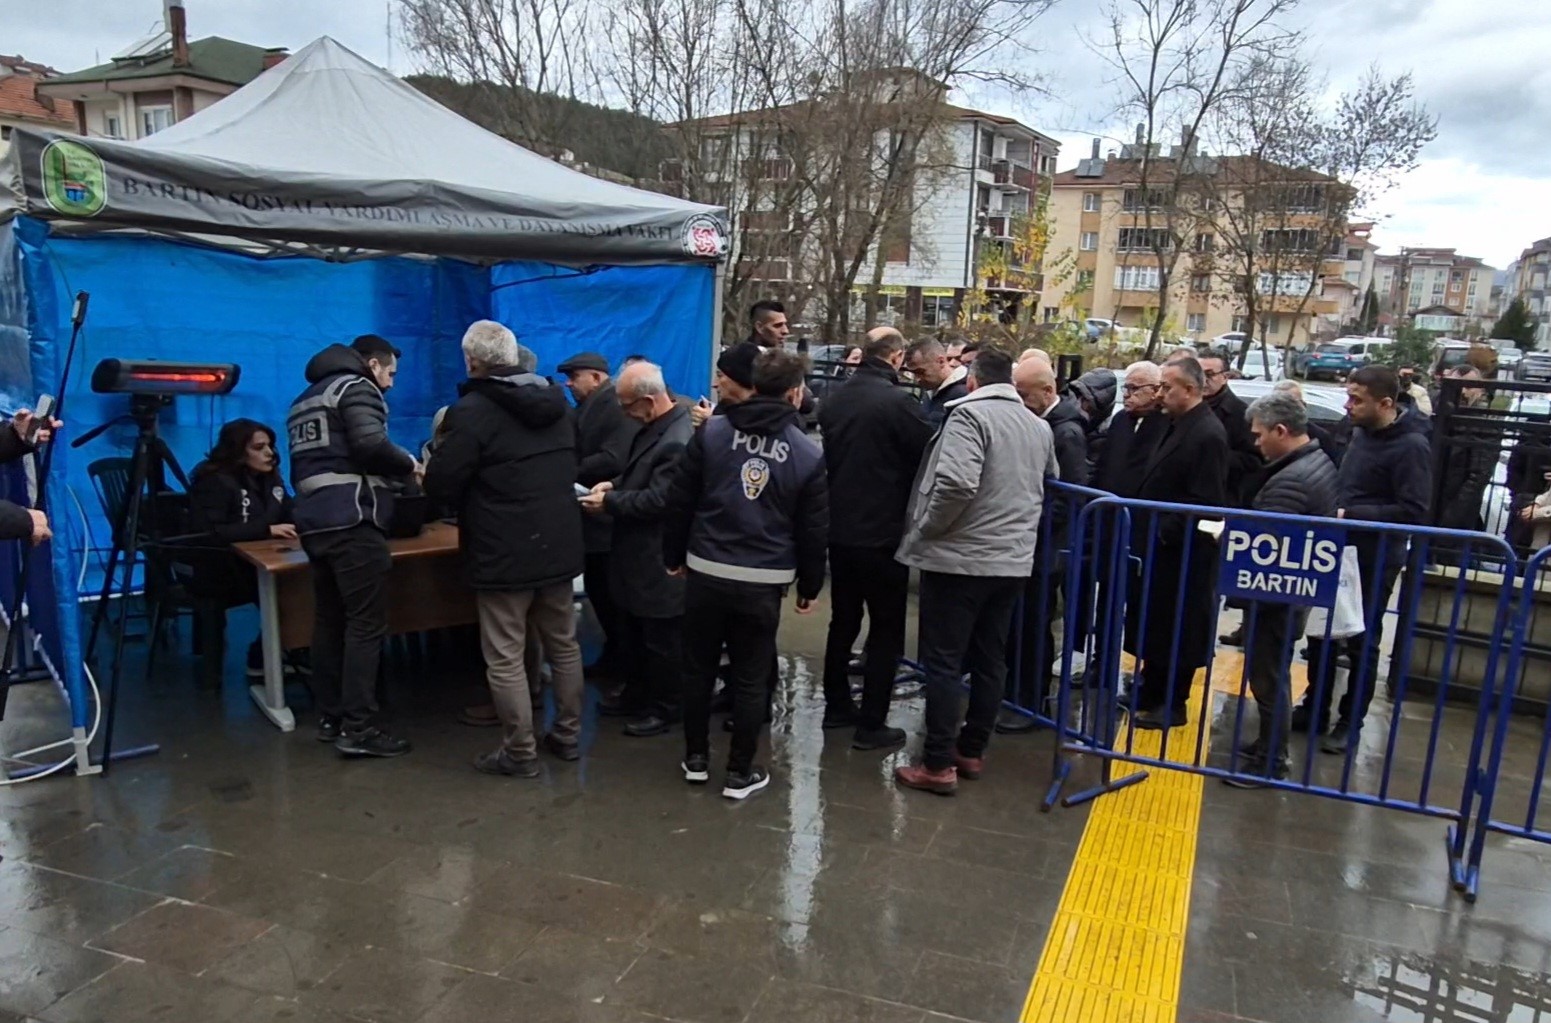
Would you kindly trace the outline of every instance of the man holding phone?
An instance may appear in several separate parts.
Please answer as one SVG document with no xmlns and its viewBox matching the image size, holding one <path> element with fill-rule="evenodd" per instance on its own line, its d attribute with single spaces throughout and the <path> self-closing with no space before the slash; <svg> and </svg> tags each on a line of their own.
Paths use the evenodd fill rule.
<svg viewBox="0 0 1551 1023">
<path fill-rule="evenodd" d="M 16 410 L 12 417 L 10 430 L 0 429 L 0 464 L 9 463 L 34 451 L 38 446 L 48 443 L 53 433 L 63 425 L 50 416 L 53 405 L 52 397 L 44 394 L 38 403 L 40 412 L 36 415 L 26 408 Z M 25 508 L 12 502 L 0 500 L 0 540 L 28 540 L 35 547 L 53 537 L 47 516 L 43 511 L 33 508 Z"/>
</svg>

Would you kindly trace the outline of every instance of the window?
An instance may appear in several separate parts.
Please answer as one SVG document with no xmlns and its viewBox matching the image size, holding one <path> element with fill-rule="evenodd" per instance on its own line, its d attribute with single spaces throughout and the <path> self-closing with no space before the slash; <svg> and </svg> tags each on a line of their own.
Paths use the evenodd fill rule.
<svg viewBox="0 0 1551 1023">
<path fill-rule="evenodd" d="M 1166 228 L 1120 228 L 1119 233 L 1118 250 L 1123 251 L 1152 251 L 1173 249 L 1173 238 Z"/>
<path fill-rule="evenodd" d="M 1451 271 L 1450 278 L 1450 283 L 1452 288 L 1456 289 L 1463 283 L 1463 274 L 1460 270 Z"/>
<path fill-rule="evenodd" d="M 1349 262 L 1361 262 L 1363 258 L 1363 250 L 1359 248 L 1347 248 L 1345 259 Z"/>
<path fill-rule="evenodd" d="M 1098 247 L 1098 234 L 1095 232 L 1083 232 L 1081 235 L 1080 248 L 1084 251 L 1095 251 Z"/>
<path fill-rule="evenodd" d="M 1211 277 L 1207 274 L 1196 274 L 1191 276 L 1190 287 L 1191 292 L 1204 293 L 1211 292 Z"/>
<path fill-rule="evenodd" d="M 1198 253 L 1208 253 L 1214 251 L 1215 247 L 1215 239 L 1213 235 L 1209 233 L 1198 233 L 1195 238 L 1194 247 L 1194 251 Z"/>
<path fill-rule="evenodd" d="M 923 326 L 934 327 L 953 323 L 955 318 L 955 299 L 951 296 L 927 296 L 922 299 L 921 321 Z"/>
<path fill-rule="evenodd" d="M 1123 207 L 1125 211 L 1131 212 L 1149 209 L 1157 210 L 1163 208 L 1166 202 L 1166 196 L 1163 191 L 1150 189 L 1145 192 L 1139 189 L 1127 189 L 1124 194 Z"/>
<path fill-rule="evenodd" d="M 1312 274 L 1295 272 L 1278 274 L 1266 272 L 1261 272 L 1257 284 L 1258 292 L 1263 295 L 1275 295 L 1300 297 L 1309 292 L 1313 279 Z"/>
<path fill-rule="evenodd" d="M 141 137 L 145 137 L 171 126 L 173 122 L 171 106 L 158 106 L 141 108 Z"/>
<path fill-rule="evenodd" d="M 1240 315 L 1235 315 L 1232 320 L 1231 332 L 1240 334 L 1244 333 L 1247 325 L 1247 317 Z"/>
<path fill-rule="evenodd" d="M 1303 185 L 1287 188 L 1283 194 L 1283 208 L 1288 212 L 1299 212 L 1308 213 L 1317 212 L 1322 208 L 1324 197 L 1323 187 L 1318 185 Z"/>
<path fill-rule="evenodd" d="M 1078 292 L 1092 291 L 1095 280 L 1095 271 L 1091 270 L 1079 270 L 1076 275 L 1075 288 Z"/>
<path fill-rule="evenodd" d="M 1205 329 L 1205 313 L 1191 313 L 1187 315 L 1187 331 L 1191 333 L 1202 333 Z"/>
<path fill-rule="evenodd" d="M 1360 282 L 1361 271 L 1357 270 L 1350 270 L 1345 272 L 1344 277 L 1347 282 L 1355 285 Z"/>
<path fill-rule="evenodd" d="M 1099 212 L 1101 198 L 1099 193 L 1088 192 L 1083 194 L 1083 212 Z"/>
<path fill-rule="evenodd" d="M 0 141 L 7 141 L 11 138 L 12 130 L 12 125 L 0 125 Z"/>
<path fill-rule="evenodd" d="M 1273 314 L 1264 318 L 1265 330 L 1266 335 L 1273 336 L 1279 334 L 1281 325 L 1279 316 Z"/>
<path fill-rule="evenodd" d="M 1056 165 L 1056 158 L 1053 156 L 1041 156 L 1039 163 L 1040 174 L 1051 175 L 1055 173 Z"/>
<path fill-rule="evenodd" d="M 1434 299 L 1441 299 L 1444 295 L 1444 285 L 1441 280 L 1434 283 L 1432 290 L 1432 295 Z"/>
<path fill-rule="evenodd" d="M 1059 307 L 1047 306 L 1043 308 L 1043 322 L 1047 323 L 1051 323 L 1056 321 L 1060 315 L 1060 311 Z"/>
<path fill-rule="evenodd" d="M 1160 270 L 1155 266 L 1122 266 L 1115 269 L 1114 288 L 1121 290 L 1142 291 L 1155 290 L 1159 287 Z"/>
<path fill-rule="evenodd" d="M 1261 249 L 1270 252 L 1278 251 L 1289 252 L 1312 252 L 1320 249 L 1319 232 L 1311 229 L 1283 229 L 1263 231 L 1261 235 Z"/>
</svg>

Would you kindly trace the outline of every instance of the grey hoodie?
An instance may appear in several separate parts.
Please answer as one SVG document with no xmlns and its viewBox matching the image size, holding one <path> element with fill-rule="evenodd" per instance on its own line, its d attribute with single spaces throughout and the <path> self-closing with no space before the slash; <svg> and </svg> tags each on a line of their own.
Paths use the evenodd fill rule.
<svg viewBox="0 0 1551 1023">
<path fill-rule="evenodd" d="M 907 515 L 906 532 L 895 559 L 919 570 L 957 575 L 1027 578 L 1032 571 L 1046 475 L 1054 470 L 1054 448 L 1051 427 L 1024 406 L 1012 384 L 986 385 L 949 404 L 947 417 L 928 449 L 916 479 Z"/>
</svg>

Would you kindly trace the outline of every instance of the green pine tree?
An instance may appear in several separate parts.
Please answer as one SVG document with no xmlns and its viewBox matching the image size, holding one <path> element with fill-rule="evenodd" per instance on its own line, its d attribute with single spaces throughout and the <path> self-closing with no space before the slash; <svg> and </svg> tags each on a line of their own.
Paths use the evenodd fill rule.
<svg viewBox="0 0 1551 1023">
<path fill-rule="evenodd" d="M 1512 340 L 1520 350 L 1532 350 L 1536 345 L 1537 324 L 1530 315 L 1522 299 L 1514 298 L 1493 327 L 1490 336 L 1495 339 Z"/>
<path fill-rule="evenodd" d="M 1372 336 L 1377 329 L 1380 314 L 1378 298 L 1374 286 L 1371 282 L 1365 294 L 1359 316 L 1359 321 L 1364 336 Z"/>
</svg>

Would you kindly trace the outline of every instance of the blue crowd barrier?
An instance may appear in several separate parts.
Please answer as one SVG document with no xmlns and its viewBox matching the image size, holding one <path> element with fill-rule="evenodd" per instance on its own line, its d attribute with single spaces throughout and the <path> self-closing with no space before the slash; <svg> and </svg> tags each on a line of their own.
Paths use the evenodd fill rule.
<svg viewBox="0 0 1551 1023">
<path fill-rule="evenodd" d="M 1536 594 L 1548 578 L 1551 546 L 1534 553 L 1526 563 L 1518 586 L 1508 665 L 1499 691 L 1490 754 L 1480 772 L 1480 798 L 1462 878 L 1456 878 L 1456 884 L 1472 902 L 1477 892 L 1486 839 L 1490 832 L 1543 843 L 1551 841 L 1551 832 L 1538 822 L 1546 769 L 1551 756 L 1551 714 L 1542 708 L 1539 735 L 1513 735 L 1514 710 L 1520 699 L 1519 683 L 1529 665 L 1527 653 L 1534 637 Z M 1523 806 L 1516 815 L 1508 816 L 1502 801 L 1505 773 L 1505 758 L 1509 751 L 1522 747 L 1533 752 L 1533 770 L 1528 776 Z"/>
<path fill-rule="evenodd" d="M 1503 539 L 1480 533 L 1101 497 L 1090 499 L 1074 522 L 1069 548 L 1091 552 L 1064 565 L 1070 612 L 1082 606 L 1082 594 L 1094 598 L 1093 626 L 1084 645 L 1064 644 L 1053 724 L 1059 734 L 1047 810 L 1060 798 L 1078 755 L 1098 759 L 1100 783 L 1059 800 L 1069 807 L 1146 779 L 1150 770 L 1180 771 L 1445 819 L 1451 879 L 1463 889 L 1469 880 L 1471 825 L 1495 769 L 1482 771 L 1491 722 L 1501 723 L 1512 688 L 1503 685 L 1504 636 L 1514 621 L 1516 558 Z M 1335 704 L 1338 658 L 1346 659 L 1347 705 L 1361 729 L 1336 758 L 1320 753 L 1327 740 L 1312 728 L 1301 739 L 1286 730 L 1291 709 L 1291 669 L 1302 641 L 1308 642 L 1309 680 L 1305 698 L 1317 725 L 1320 709 Z M 1329 603 L 1339 585 L 1342 551 L 1354 547 L 1366 581 L 1393 580 L 1393 587 L 1365 585 L 1362 634 L 1346 639 L 1333 635 L 1335 615 L 1306 637 L 1303 622 L 1310 607 Z M 1211 683 L 1222 654 L 1217 637 L 1224 596 L 1243 602 L 1243 661 L 1222 694 Z M 1270 722 L 1254 736 L 1276 751 L 1286 739 L 1290 771 L 1280 778 L 1270 764 L 1244 754 L 1255 689 L 1265 698 Z M 1197 706 L 1188 725 L 1161 729 L 1157 743 L 1137 741 L 1145 710 L 1189 707 Z M 1385 625 L 1396 638 L 1388 658 L 1389 713 L 1361 728 L 1383 666 Z M 1468 726 L 1471 748 L 1463 762 L 1439 754 L 1445 719 Z M 1484 599 L 1477 581 L 1503 579 Z M 1073 670 L 1077 653 L 1086 654 L 1086 679 Z M 1542 769 L 1551 745 L 1550 730 L 1540 748 Z M 1221 523 L 1222 541 L 1199 526 Z M 1129 665 L 1137 683 L 1121 690 Z M 1117 763 L 1142 769 L 1119 775 Z"/>
</svg>

